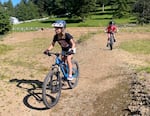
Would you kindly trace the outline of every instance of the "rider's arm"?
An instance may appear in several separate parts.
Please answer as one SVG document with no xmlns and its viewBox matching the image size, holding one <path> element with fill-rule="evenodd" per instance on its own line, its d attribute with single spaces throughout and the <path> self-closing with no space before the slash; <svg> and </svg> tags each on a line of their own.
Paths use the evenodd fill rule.
<svg viewBox="0 0 150 116">
<path fill-rule="evenodd" d="M 108 27 L 106 27 L 104 31 L 104 32 L 108 32 Z"/>
<path fill-rule="evenodd" d="M 117 27 L 116 28 L 116 33 L 119 31 Z"/>
<path fill-rule="evenodd" d="M 71 49 L 73 50 L 73 53 L 76 53 L 75 43 L 73 39 L 70 39 L 70 42 L 72 45 Z"/>
<path fill-rule="evenodd" d="M 72 43 L 72 48 L 75 48 L 75 43 L 73 39 L 70 39 L 71 45 Z"/>
<path fill-rule="evenodd" d="M 50 52 L 51 48 L 52 50 L 55 44 L 54 40 L 47 49 L 48 50 L 49 50 Z"/>
<path fill-rule="evenodd" d="M 118 29 L 115 25 L 114 27 L 114 32 L 117 33 L 118 31 Z"/>
</svg>

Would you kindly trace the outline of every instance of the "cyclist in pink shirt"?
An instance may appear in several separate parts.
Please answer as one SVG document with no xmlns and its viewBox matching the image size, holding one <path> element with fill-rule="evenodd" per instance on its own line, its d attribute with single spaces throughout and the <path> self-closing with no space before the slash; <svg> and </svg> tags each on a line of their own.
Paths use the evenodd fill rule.
<svg viewBox="0 0 150 116">
<path fill-rule="evenodd" d="M 117 27 L 113 21 L 110 21 L 109 24 L 105 30 L 105 31 L 107 34 L 108 38 L 108 42 L 107 43 L 109 42 L 110 34 L 111 33 L 113 33 L 114 37 L 114 42 L 116 42 L 116 38 L 114 32 L 115 34 L 118 30 Z M 108 44 L 107 45 L 108 47 Z"/>
</svg>

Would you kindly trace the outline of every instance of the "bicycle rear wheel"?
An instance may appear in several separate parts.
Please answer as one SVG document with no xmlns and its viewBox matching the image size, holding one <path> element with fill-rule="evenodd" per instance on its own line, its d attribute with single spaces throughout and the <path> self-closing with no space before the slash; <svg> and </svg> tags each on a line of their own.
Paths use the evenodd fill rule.
<svg viewBox="0 0 150 116">
<path fill-rule="evenodd" d="M 72 71 L 73 80 L 69 81 L 68 82 L 69 87 L 72 89 L 77 86 L 79 78 L 79 67 L 78 62 L 73 60 L 72 63 L 73 68 L 72 66 L 73 72 Z"/>
<path fill-rule="evenodd" d="M 44 81 L 42 89 L 42 93 L 43 101 L 46 107 L 49 108 L 53 107 L 54 106 L 58 103 L 61 93 L 61 89 L 62 85 L 60 76 L 58 72 L 52 71 L 53 72 L 49 72 Z"/>
</svg>

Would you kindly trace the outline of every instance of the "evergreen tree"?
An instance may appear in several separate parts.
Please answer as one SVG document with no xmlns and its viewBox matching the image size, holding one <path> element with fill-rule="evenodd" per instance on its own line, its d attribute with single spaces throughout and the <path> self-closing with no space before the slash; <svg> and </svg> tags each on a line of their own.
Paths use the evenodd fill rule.
<svg viewBox="0 0 150 116">
<path fill-rule="evenodd" d="M 9 16 L 14 16 L 14 10 L 12 2 L 12 0 L 8 0 L 8 2 L 5 2 L 3 6 L 5 7 L 7 11 Z"/>
<path fill-rule="evenodd" d="M 113 16 L 117 18 L 128 17 L 130 13 L 131 9 L 130 4 L 129 6 L 130 0 L 112 0 L 113 8 L 114 9 L 115 9 L 114 15 Z"/>
<path fill-rule="evenodd" d="M 38 7 L 34 4 L 32 3 L 34 2 L 28 1 L 27 6 L 26 4 L 27 12 L 28 12 L 27 15 L 28 19 L 32 19 L 39 18 Z"/>
<path fill-rule="evenodd" d="M 38 18 L 39 18 L 39 15 L 37 6 L 30 1 L 24 0 L 23 0 L 19 3 L 21 4 L 18 4 L 15 8 L 15 12 L 16 14 L 15 15 L 18 19 L 22 21 L 27 20 Z"/>
<path fill-rule="evenodd" d="M 10 31 L 12 26 L 11 27 L 9 16 L 7 12 L 4 8 L 0 6 L 0 34 L 4 34 Z"/>
<path fill-rule="evenodd" d="M 71 18 L 75 16 L 76 17 L 82 18 L 81 19 L 83 22 L 88 16 L 89 15 L 91 11 L 95 10 L 96 6 L 96 0 L 67 0 L 66 5 L 66 9 L 68 14 L 69 12 L 69 17 Z"/>
<path fill-rule="evenodd" d="M 47 11 L 48 8 L 52 6 L 50 4 L 53 4 L 49 2 L 52 2 L 52 0 L 31 0 L 37 6 L 38 9 L 39 16 L 44 17 L 46 14 L 48 14 Z M 49 1 L 48 3 L 47 1 Z M 49 4 L 50 3 L 50 4 Z"/>
<path fill-rule="evenodd" d="M 136 13 L 138 21 L 140 24 L 149 23 L 150 23 L 150 1 L 148 0 L 139 0 L 135 3 L 133 11 Z"/>
</svg>

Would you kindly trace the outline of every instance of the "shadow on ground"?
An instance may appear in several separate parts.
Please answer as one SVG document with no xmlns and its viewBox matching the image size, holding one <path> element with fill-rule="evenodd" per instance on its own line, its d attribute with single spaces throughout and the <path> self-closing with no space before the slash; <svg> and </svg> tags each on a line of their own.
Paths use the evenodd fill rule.
<svg viewBox="0 0 150 116">
<path fill-rule="evenodd" d="M 23 103 L 29 108 L 36 110 L 45 110 L 47 109 L 43 104 L 41 108 L 41 104 L 40 106 L 37 106 L 31 103 L 30 101 L 31 101 L 30 99 L 32 98 L 32 101 L 39 103 L 43 103 L 42 96 L 42 84 L 44 83 L 38 80 L 30 80 L 20 79 L 22 80 L 16 79 L 11 79 L 10 82 L 13 83 L 17 83 L 17 85 L 15 85 L 19 88 L 24 89 L 29 93 L 23 98 Z"/>
</svg>

